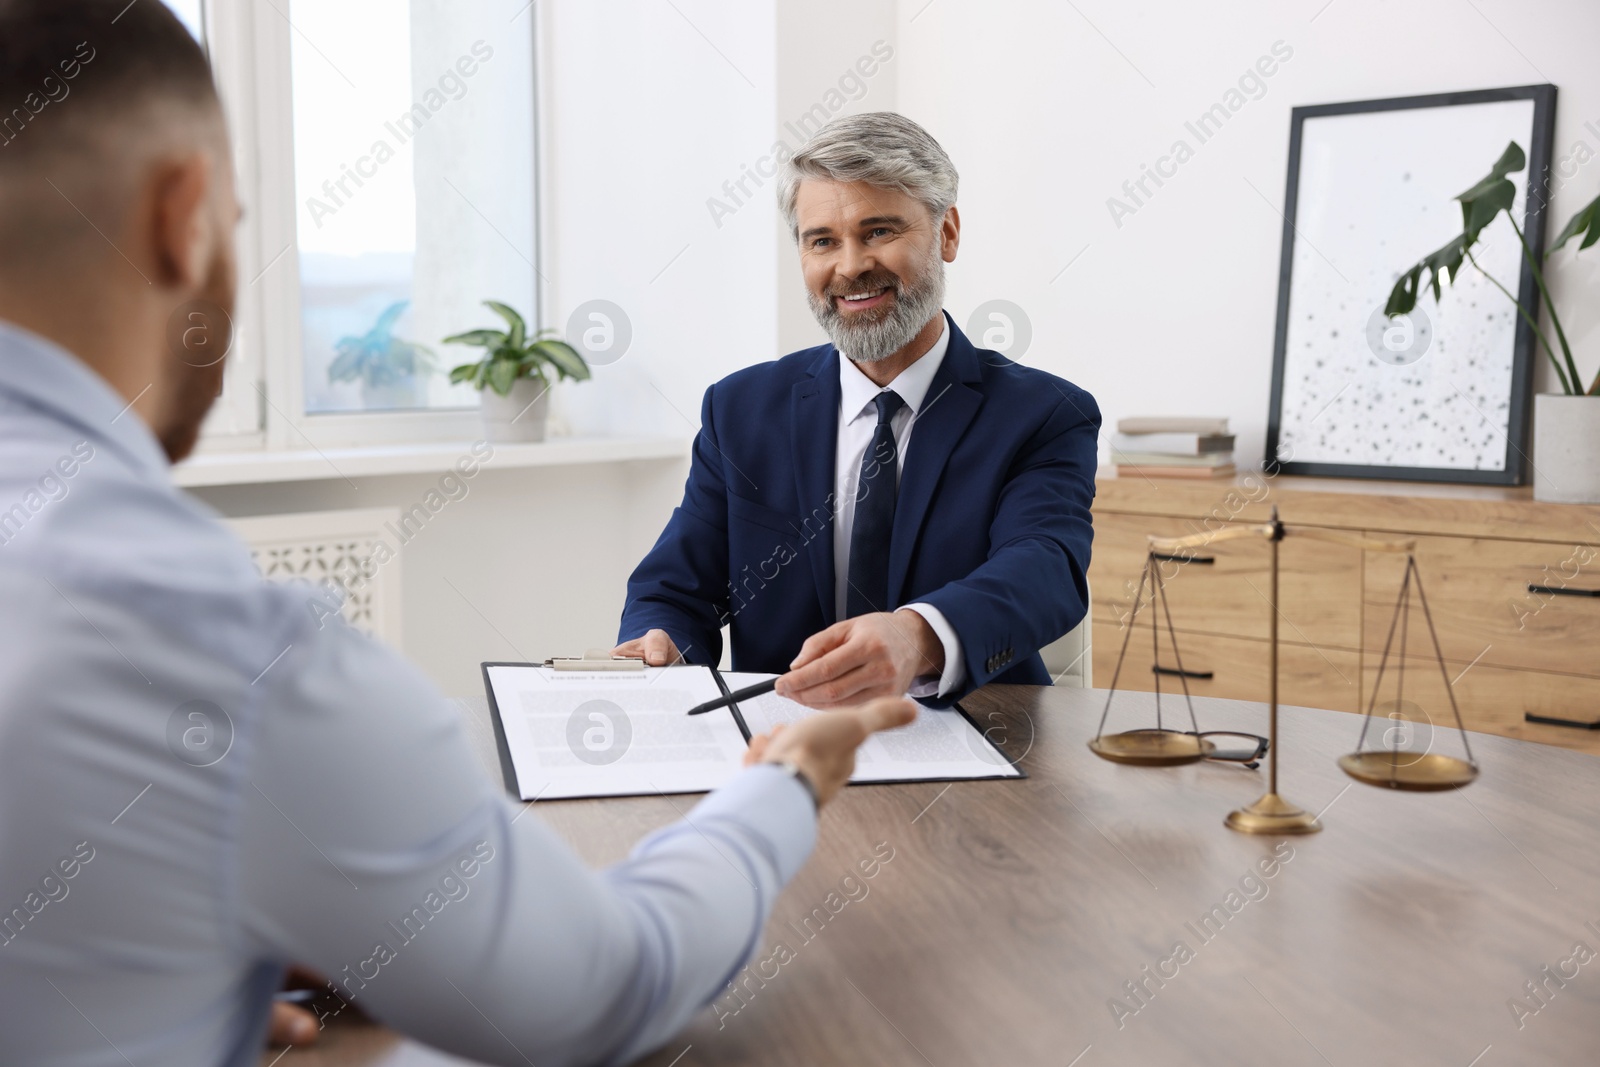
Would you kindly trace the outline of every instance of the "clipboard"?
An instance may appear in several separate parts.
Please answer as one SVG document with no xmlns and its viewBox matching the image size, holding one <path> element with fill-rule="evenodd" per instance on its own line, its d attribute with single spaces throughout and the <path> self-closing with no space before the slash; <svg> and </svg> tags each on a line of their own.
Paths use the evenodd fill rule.
<svg viewBox="0 0 1600 1067">
<path fill-rule="evenodd" d="M 980 781 L 1026 780 L 1030 777 L 1018 759 L 1014 759 L 992 742 L 988 742 L 992 750 L 1016 773 L 989 777 L 949 776 L 908 777 L 883 780 L 851 781 L 846 782 L 847 787 Z M 953 708 L 984 740 L 988 741 L 986 731 L 978 725 L 970 712 L 957 700 L 952 703 Z M 735 720 L 748 743 L 753 735 L 737 702 L 732 700 L 728 706 L 733 713 Z M 713 676 L 724 696 L 731 696 L 732 692 L 721 672 L 716 668 L 711 668 Z"/>
<path fill-rule="evenodd" d="M 489 674 L 492 668 L 533 668 L 548 667 L 553 670 L 563 670 L 551 660 L 533 663 L 520 661 L 483 661 L 480 666 L 489 708 L 504 788 L 515 798 L 524 799 L 505 725 L 506 710 L 501 707 Z M 923 775 L 848 782 L 850 786 L 940 783 L 968 781 L 1021 780 L 1030 777 L 1018 762 L 989 740 L 968 709 L 956 700 L 952 708 L 1002 762 L 994 765 L 1007 770 L 991 775 Z M 743 709 L 736 700 L 726 707 L 746 746 L 752 740 L 753 732 Z M 722 696 L 731 696 L 733 690 L 719 668 L 694 665 L 680 665 L 707 670 Z M 563 661 L 569 663 L 610 661 L 609 652 L 597 658 L 592 652 Z M 606 796 L 651 796 L 659 793 L 637 792 L 610 794 Z M 595 666 L 586 669 L 619 670 L 624 668 Z M 644 670 L 642 662 L 634 660 L 639 666 L 629 670 Z M 708 791 L 696 789 L 681 791 L 687 793 Z M 676 666 L 657 669 L 669 672 Z M 584 670 L 579 667 L 568 667 L 569 670 Z"/>
</svg>

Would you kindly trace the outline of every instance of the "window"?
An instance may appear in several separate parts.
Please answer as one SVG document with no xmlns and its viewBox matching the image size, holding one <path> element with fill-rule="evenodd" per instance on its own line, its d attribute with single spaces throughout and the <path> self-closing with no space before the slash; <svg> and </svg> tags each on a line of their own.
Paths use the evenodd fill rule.
<svg viewBox="0 0 1600 1067">
<path fill-rule="evenodd" d="M 206 42 L 232 123 L 241 198 L 248 214 L 240 240 L 240 295 L 229 381 L 206 432 L 208 447 L 321 448 L 424 438 L 462 438 L 478 432 L 477 395 L 469 386 L 448 384 L 449 367 L 475 358 L 479 350 L 440 343 L 444 336 L 497 323 L 482 301 L 499 299 L 540 322 L 536 233 L 533 14 L 512 0 L 485 0 L 466 5 L 444 0 L 265 0 L 249 6 L 216 0 L 166 0 Z"/>
<path fill-rule="evenodd" d="M 206 40 L 203 22 L 203 6 L 201 0 L 163 0 L 166 4 L 189 29 L 192 34 L 203 44 Z"/>
</svg>

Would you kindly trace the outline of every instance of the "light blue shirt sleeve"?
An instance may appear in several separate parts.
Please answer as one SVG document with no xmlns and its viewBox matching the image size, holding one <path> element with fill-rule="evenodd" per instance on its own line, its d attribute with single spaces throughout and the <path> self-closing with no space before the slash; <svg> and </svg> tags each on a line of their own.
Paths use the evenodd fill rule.
<svg viewBox="0 0 1600 1067">
<path fill-rule="evenodd" d="M 627 1062 L 658 1046 L 717 995 L 752 955 L 778 892 L 804 862 L 815 840 L 815 809 L 805 788 L 776 766 L 752 768 L 690 809 L 685 818 L 644 838 L 626 860 L 600 872 L 589 869 L 538 817 L 502 795 L 483 775 L 451 707 L 408 664 L 340 623 L 296 644 L 273 670 L 249 764 L 238 854 L 242 933 L 259 952 L 319 969 L 347 999 L 436 1047 L 493 1063 L 555 1065 Z"/>
<path fill-rule="evenodd" d="M 160 444 L 112 388 L 72 356 L 42 339 L 0 322 L 0 708 L 0 1063 L 84 1067 L 248 1067 L 259 1062 L 273 992 L 289 962 L 319 970 L 339 994 L 408 1034 L 478 1062 L 549 1066 L 627 1062 L 659 1045 L 718 994 L 752 954 L 777 894 L 810 855 L 816 815 L 807 790 L 777 767 L 751 768 L 702 801 L 671 799 L 687 817 L 656 830 L 613 867 L 597 870 L 483 773 L 455 710 L 401 657 L 345 625 L 315 587 L 264 583 L 245 549 L 199 504 L 175 488 Z M 596 808 L 598 824 L 635 836 L 638 808 Z"/>
</svg>

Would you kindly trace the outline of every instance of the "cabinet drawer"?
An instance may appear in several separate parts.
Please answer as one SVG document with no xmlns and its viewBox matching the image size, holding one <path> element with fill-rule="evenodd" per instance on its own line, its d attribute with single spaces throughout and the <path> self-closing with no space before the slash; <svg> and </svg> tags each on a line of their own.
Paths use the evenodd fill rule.
<svg viewBox="0 0 1600 1067">
<path fill-rule="evenodd" d="M 1270 546 L 1263 540 L 1243 539 L 1174 554 L 1175 558 L 1159 560 L 1175 628 L 1191 632 L 1263 639 L 1270 635 Z M 1360 648 L 1362 553 L 1348 547 L 1291 538 L 1280 547 L 1280 641 L 1308 646 L 1354 649 Z M 1130 613 L 1148 550 L 1147 535 L 1185 536 L 1208 528 L 1195 520 L 1097 512 L 1091 574 L 1094 617 L 1116 628 Z M 1140 623 L 1149 616 L 1149 600 L 1140 608 Z"/>
<path fill-rule="evenodd" d="M 1490 539 L 1419 537 L 1416 558 L 1445 659 L 1457 662 L 1600 676 L 1600 597 L 1581 594 L 1600 590 L 1600 550 L 1592 546 Z M 1404 556 L 1375 552 L 1368 557 L 1364 587 L 1366 605 L 1363 648 L 1381 654 L 1388 636 L 1403 575 Z M 1419 601 L 1413 595 L 1407 649 L 1425 656 L 1431 643 Z M 1398 653 L 1400 636 L 1396 629 L 1393 652 Z"/>
<path fill-rule="evenodd" d="M 1269 698 L 1269 643 L 1242 638 L 1179 632 L 1179 647 L 1190 693 L 1198 695 L 1266 702 Z M 1358 652 L 1280 643 L 1279 703 L 1347 711 L 1359 709 L 1360 662 Z M 1142 620 L 1131 637 L 1117 688 L 1151 692 L 1158 676 L 1151 670 L 1155 660 L 1150 633 Z M 1098 686 L 1111 687 L 1125 631 L 1118 630 L 1114 623 L 1096 623 L 1094 637 L 1094 677 Z M 1172 674 L 1159 675 L 1161 692 L 1177 694 L 1180 711 L 1184 680 Z M 1170 671 L 1178 667 L 1165 631 L 1161 633 L 1161 667 Z"/>
<path fill-rule="evenodd" d="M 1600 679 L 1486 666 L 1481 662 L 1470 667 L 1461 663 L 1446 663 L 1465 728 L 1470 730 L 1550 744 L 1600 755 L 1600 731 L 1525 722 L 1525 713 L 1580 722 L 1600 721 Z M 1409 659 L 1404 681 L 1404 697 L 1420 707 L 1434 731 L 1434 750 L 1457 756 L 1462 755 L 1445 683 L 1436 660 Z M 1394 661 L 1390 660 L 1379 695 L 1380 704 L 1395 699 Z M 1364 672 L 1363 691 L 1369 701 L 1377 678 L 1377 658 L 1368 656 Z"/>
</svg>

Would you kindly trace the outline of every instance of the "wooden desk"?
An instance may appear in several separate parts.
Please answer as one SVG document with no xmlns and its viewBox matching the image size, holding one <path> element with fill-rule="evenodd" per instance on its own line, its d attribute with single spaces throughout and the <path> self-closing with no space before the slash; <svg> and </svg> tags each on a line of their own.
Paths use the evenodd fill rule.
<svg viewBox="0 0 1600 1067">
<path fill-rule="evenodd" d="M 727 995 L 647 1063 L 653 1067 L 723 1065 L 1190 1065 L 1488 1066 L 1600 1064 L 1600 955 L 1581 967 L 1520 1030 L 1507 1003 L 1585 944 L 1600 953 L 1600 758 L 1481 733 L 1470 738 L 1484 773 L 1469 789 L 1444 795 L 1395 794 L 1351 782 L 1333 762 L 1353 747 L 1360 720 L 1335 711 L 1284 710 L 1283 794 L 1324 816 L 1325 832 L 1289 841 L 1271 879 L 1256 868 L 1281 842 L 1231 833 L 1221 819 L 1262 792 L 1264 773 L 1211 763 L 1166 770 L 1118 767 L 1086 750 L 1103 705 L 1104 691 L 994 686 L 963 702 L 1032 776 L 1024 781 L 853 787 L 825 812 L 817 853 L 779 900 L 759 957 L 783 941 L 793 955 L 770 966 L 745 1005 Z M 596 865 L 620 859 L 639 835 L 674 819 L 686 798 L 542 803 L 538 812 Z M 279 1067 L 342 1064 L 424 1067 L 456 1062 L 370 1026 L 330 1029 L 320 1050 L 283 1055 Z M 1202 727 L 1264 731 L 1264 706 L 1217 699 L 1197 700 Z M 894 855 L 841 906 L 840 879 L 886 846 Z M 1161 968 L 1181 940 L 1193 958 L 1165 963 L 1163 983 L 1141 1007 L 1123 986 Z M 488 767 L 497 767 L 482 701 L 462 703 Z M 1135 726 L 1141 693 L 1114 704 L 1112 725 Z M 795 929 L 818 907 L 828 918 L 807 942 Z M 1216 905 L 1229 917 L 1203 933 L 1195 932 Z M 1110 1000 L 1141 1009 L 1117 1021 Z M 1460 739 L 1441 734 L 1442 751 Z"/>
</svg>

